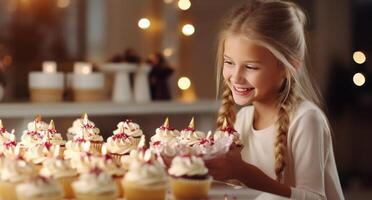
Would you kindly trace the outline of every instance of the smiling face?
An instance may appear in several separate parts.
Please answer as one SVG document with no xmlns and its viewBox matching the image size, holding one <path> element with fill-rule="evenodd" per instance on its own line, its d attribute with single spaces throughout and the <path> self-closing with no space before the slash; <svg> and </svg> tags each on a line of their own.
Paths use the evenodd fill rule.
<svg viewBox="0 0 372 200">
<path fill-rule="evenodd" d="M 265 103 L 276 103 L 279 95 L 279 91 L 285 77 L 285 69 L 274 55 L 267 49 L 261 46 L 241 35 L 233 35 L 226 38 L 224 46 L 224 54 L 223 77 L 227 82 L 232 92 L 235 103 L 242 106 L 256 102 Z"/>
</svg>

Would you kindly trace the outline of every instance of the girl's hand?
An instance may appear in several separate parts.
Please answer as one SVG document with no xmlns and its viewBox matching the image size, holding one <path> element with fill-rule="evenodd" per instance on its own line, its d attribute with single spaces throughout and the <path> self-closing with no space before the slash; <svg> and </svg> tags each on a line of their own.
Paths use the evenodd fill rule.
<svg viewBox="0 0 372 200">
<path fill-rule="evenodd" d="M 243 148 L 234 146 L 225 154 L 209 160 L 205 162 L 205 163 L 209 170 L 209 173 L 214 179 L 223 181 L 231 179 L 238 179 L 239 173 L 239 166 L 246 164 L 242 159 L 241 156 L 241 149 Z"/>
</svg>

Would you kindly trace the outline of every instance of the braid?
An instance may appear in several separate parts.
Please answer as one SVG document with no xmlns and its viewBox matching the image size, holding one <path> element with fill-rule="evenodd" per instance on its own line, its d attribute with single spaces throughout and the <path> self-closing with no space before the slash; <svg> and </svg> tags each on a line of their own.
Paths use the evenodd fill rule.
<svg viewBox="0 0 372 200">
<path fill-rule="evenodd" d="M 283 173 L 287 163 L 285 161 L 286 152 L 287 148 L 287 135 L 289 127 L 290 119 L 289 113 L 294 109 L 300 100 L 300 98 L 295 95 L 294 96 L 293 89 L 289 89 L 287 97 L 284 101 L 280 106 L 278 114 L 277 125 L 277 134 L 274 146 L 275 152 L 275 172 L 277 179 L 277 181 L 282 181 L 283 177 Z"/>
<path fill-rule="evenodd" d="M 236 115 L 235 104 L 233 98 L 232 93 L 230 89 L 226 83 L 224 83 L 224 86 L 222 95 L 221 106 L 218 112 L 217 123 L 217 128 L 221 128 L 225 117 L 228 123 L 228 124 L 233 125 L 235 122 Z"/>
</svg>

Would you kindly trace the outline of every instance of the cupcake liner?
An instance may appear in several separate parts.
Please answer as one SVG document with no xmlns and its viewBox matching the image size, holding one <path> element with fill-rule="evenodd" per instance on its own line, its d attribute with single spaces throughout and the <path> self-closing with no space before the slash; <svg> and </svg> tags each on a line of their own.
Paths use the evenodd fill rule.
<svg viewBox="0 0 372 200">
<path fill-rule="evenodd" d="M 0 199 L 5 200 L 12 200 L 17 199 L 16 191 L 16 187 L 17 183 L 4 182 L 0 182 Z"/>
<path fill-rule="evenodd" d="M 109 193 L 97 195 L 98 194 L 81 194 L 77 193 L 75 194 L 76 198 L 74 199 L 79 200 L 117 200 L 117 194 L 115 193 Z"/>
<path fill-rule="evenodd" d="M 115 182 L 117 187 L 118 195 L 119 198 L 123 198 L 124 196 L 124 190 L 122 184 L 122 182 L 121 182 L 123 178 L 123 176 L 119 176 L 117 177 L 113 177 L 113 178 Z"/>
<path fill-rule="evenodd" d="M 99 141 L 91 141 L 91 144 L 90 149 L 91 153 L 95 154 L 99 154 L 100 155 L 101 153 L 103 142 Z"/>
<path fill-rule="evenodd" d="M 74 176 L 70 177 L 64 177 L 57 179 L 58 182 L 63 190 L 64 195 L 62 196 L 65 198 L 73 198 L 75 197 L 74 192 L 72 186 L 72 182 L 74 182 L 77 178 L 77 176 Z"/>
<path fill-rule="evenodd" d="M 124 155 L 122 154 L 110 153 L 110 155 L 114 161 L 115 162 L 119 164 L 121 163 L 121 157 Z"/>
<path fill-rule="evenodd" d="M 166 184 L 157 186 L 143 186 L 123 180 L 122 182 L 124 190 L 125 190 L 125 199 L 128 200 L 144 200 L 142 199 L 151 200 L 164 200 L 166 195 Z"/>
<path fill-rule="evenodd" d="M 210 177 L 206 179 L 202 180 L 198 180 L 181 178 L 176 178 L 170 177 L 170 185 L 172 192 L 174 196 L 177 200 L 196 199 L 201 199 L 206 198 L 208 197 L 208 193 L 211 186 L 212 178 Z"/>
</svg>

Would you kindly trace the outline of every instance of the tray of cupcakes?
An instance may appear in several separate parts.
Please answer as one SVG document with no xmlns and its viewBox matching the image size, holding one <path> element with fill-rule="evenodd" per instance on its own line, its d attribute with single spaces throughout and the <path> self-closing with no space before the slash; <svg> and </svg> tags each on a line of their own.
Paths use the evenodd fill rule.
<svg viewBox="0 0 372 200">
<path fill-rule="evenodd" d="M 124 199 L 128 200 L 143 199 L 198 199 L 207 198 L 213 178 L 208 175 L 208 169 L 205 164 L 208 160 L 227 153 L 231 145 L 241 145 L 239 135 L 230 125 L 225 122 L 221 129 L 207 133 L 197 130 L 193 118 L 185 129 L 179 131 L 171 127 L 168 118 L 160 127 L 155 130 L 155 134 L 150 138 L 148 148 L 145 136 L 139 125 L 131 120 L 125 120 L 118 123 L 116 128 L 111 136 L 104 140 L 94 122 L 89 119 L 87 114 L 83 114 L 80 118 L 76 119 L 67 132 L 67 141 L 63 139 L 62 135 L 56 128 L 52 119 L 49 123 L 44 122 L 40 116 L 29 122 L 19 141 L 17 141 L 13 130 L 9 132 L 0 121 L 0 200 L 29 199 L 55 200 L 64 199 L 99 200 Z"/>
</svg>

